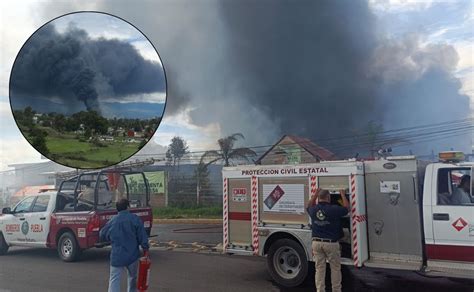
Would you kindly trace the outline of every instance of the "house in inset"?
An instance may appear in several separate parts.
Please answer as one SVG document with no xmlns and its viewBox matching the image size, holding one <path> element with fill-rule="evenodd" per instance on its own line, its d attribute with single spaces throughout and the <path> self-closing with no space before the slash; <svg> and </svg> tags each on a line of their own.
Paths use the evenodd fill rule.
<svg viewBox="0 0 474 292">
<path fill-rule="evenodd" d="M 40 120 L 43 114 L 39 113 L 35 113 L 32 119 L 32 120 L 34 124 L 40 124 L 40 125 L 42 124 Z"/>
</svg>

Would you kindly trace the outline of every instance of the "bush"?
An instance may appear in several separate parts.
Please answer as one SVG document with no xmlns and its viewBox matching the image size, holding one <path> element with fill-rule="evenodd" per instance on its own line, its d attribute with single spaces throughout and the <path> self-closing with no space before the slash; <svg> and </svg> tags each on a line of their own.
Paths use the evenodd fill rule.
<svg viewBox="0 0 474 292">
<path fill-rule="evenodd" d="M 91 142 L 94 146 L 101 147 L 107 147 L 109 146 L 99 141 L 98 138 L 93 138 Z"/>
</svg>

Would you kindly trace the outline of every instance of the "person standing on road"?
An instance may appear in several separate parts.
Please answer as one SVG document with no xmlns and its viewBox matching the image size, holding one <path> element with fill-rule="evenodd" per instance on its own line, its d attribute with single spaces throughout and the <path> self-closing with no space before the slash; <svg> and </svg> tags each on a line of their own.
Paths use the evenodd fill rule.
<svg viewBox="0 0 474 292">
<path fill-rule="evenodd" d="M 330 263 L 332 292 L 340 292 L 342 288 L 341 261 L 340 246 L 338 241 L 343 237 L 343 232 L 341 218 L 348 214 L 349 207 L 349 203 L 345 195 L 345 190 L 340 191 L 343 206 L 335 205 L 330 204 L 330 194 L 328 190 L 323 190 L 318 188 L 315 194 L 310 199 L 307 206 L 307 212 L 311 218 L 312 236 L 312 244 L 313 258 L 316 267 L 315 282 L 317 292 L 325 292 L 326 260 Z M 315 202 L 318 198 L 318 203 Z"/>
<path fill-rule="evenodd" d="M 110 265 L 109 292 L 120 292 L 120 286 L 121 274 L 125 268 L 128 273 L 128 292 L 135 292 L 137 288 L 138 260 L 140 257 L 140 253 L 139 246 L 141 246 L 144 252 L 144 256 L 148 256 L 148 252 L 149 248 L 148 239 L 142 220 L 136 215 L 131 213 L 127 210 L 130 202 L 126 199 L 121 199 L 116 204 L 118 214 L 109 221 L 100 232 L 100 241 L 111 242 L 112 248 L 110 259 Z"/>
</svg>

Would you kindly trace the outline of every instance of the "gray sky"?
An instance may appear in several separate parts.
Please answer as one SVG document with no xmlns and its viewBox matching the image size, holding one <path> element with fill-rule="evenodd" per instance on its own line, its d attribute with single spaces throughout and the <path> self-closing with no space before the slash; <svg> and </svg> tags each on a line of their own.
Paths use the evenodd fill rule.
<svg viewBox="0 0 474 292">
<path fill-rule="evenodd" d="M 370 8 L 375 16 L 375 24 L 378 34 L 395 45 L 406 44 L 407 39 L 414 40 L 420 50 L 428 55 L 431 45 L 445 45 L 454 49 L 458 57 L 456 64 L 451 70 L 461 83 L 461 93 L 469 95 L 471 99 L 471 109 L 473 108 L 474 94 L 474 46 L 473 37 L 474 16 L 472 1 L 431 1 L 391 0 L 369 0 Z M 0 170 L 10 163 L 39 160 L 39 155 L 23 138 L 13 121 L 8 103 L 8 79 L 14 59 L 21 46 L 37 27 L 48 21 L 51 16 L 74 10 L 92 10 L 104 7 L 103 1 L 87 2 L 74 1 L 70 4 L 56 2 L 54 6 L 44 2 L 8 0 L 0 2 L 1 18 L 0 34 L 2 47 L 0 70 L 0 128 L 3 134 L 0 147 Z M 197 123 L 193 116 L 193 110 L 202 105 L 190 103 L 171 114 L 166 114 L 154 139 L 158 144 L 167 145 L 174 135 L 184 136 L 193 152 L 215 147 L 215 141 L 223 135 L 229 134 L 218 121 L 210 119 Z M 116 8 L 115 13 L 121 16 L 130 15 L 131 19 L 152 19 L 157 16 L 156 10 L 144 9 L 141 15 L 135 15 L 125 8 Z M 182 22 L 188 21 L 197 25 L 206 25 L 206 20 L 198 18 L 190 12 L 182 16 Z M 145 21 L 137 21 L 144 33 L 164 30 L 167 28 L 157 27 Z M 247 117 L 258 117 L 262 115 L 257 108 L 243 108 Z M 172 34 L 154 44 L 160 49 L 160 42 L 172 42 L 181 36 Z M 134 41 L 135 45 L 145 57 L 150 53 L 139 41 Z M 173 12 L 173 5 L 168 1 L 159 1 L 167 9 Z M 183 79 L 202 78 L 190 74 L 179 76 Z M 268 127 L 268 121 L 260 120 L 260 127 Z M 194 43 L 200 43 L 199 35 L 195 35 Z M 46 7 L 49 13 L 37 13 Z M 188 26 L 184 29 L 193 32 L 193 26 Z M 405 60 L 404 65 L 411 66 L 410 60 Z M 125 34 L 121 37 L 132 39 L 131 35 Z M 166 68 L 167 59 L 163 58 L 163 62 Z M 443 62 L 435 58 L 432 62 Z M 113 29 L 108 33 L 114 35 Z M 183 51 L 187 48 L 177 48 Z M 418 72 L 414 67 L 412 72 Z M 213 48 L 219 44 L 212 44 Z M 228 83 L 228 87 L 235 86 Z"/>
</svg>

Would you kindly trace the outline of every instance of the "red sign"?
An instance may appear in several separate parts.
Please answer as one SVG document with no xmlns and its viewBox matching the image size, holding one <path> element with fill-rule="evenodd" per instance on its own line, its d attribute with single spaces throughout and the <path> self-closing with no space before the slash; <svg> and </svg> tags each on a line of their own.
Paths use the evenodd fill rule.
<svg viewBox="0 0 474 292">
<path fill-rule="evenodd" d="M 234 195 L 246 195 L 247 193 L 247 189 L 245 188 L 233 188 L 232 190 Z"/>
<path fill-rule="evenodd" d="M 6 227 L 6 232 L 19 232 L 20 230 L 20 225 L 18 224 L 7 224 Z"/>
<path fill-rule="evenodd" d="M 274 206 L 280 199 L 285 193 L 283 189 L 278 185 L 274 188 L 274 189 L 268 196 L 264 201 L 264 202 L 267 206 L 271 210 Z"/>
<path fill-rule="evenodd" d="M 466 227 L 468 223 L 461 217 L 459 218 L 455 221 L 452 224 L 452 225 L 458 232 L 465 228 L 465 225 Z"/>
<path fill-rule="evenodd" d="M 30 228 L 32 232 L 43 232 L 43 225 L 39 224 L 31 224 L 31 227 Z"/>
</svg>

